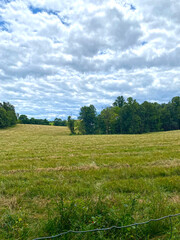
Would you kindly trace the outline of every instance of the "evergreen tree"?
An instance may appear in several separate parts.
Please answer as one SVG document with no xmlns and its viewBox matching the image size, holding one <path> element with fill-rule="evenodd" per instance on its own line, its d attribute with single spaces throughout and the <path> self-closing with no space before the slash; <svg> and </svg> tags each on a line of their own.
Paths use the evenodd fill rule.
<svg viewBox="0 0 180 240">
<path fill-rule="evenodd" d="M 114 107 L 119 107 L 120 108 L 124 106 L 125 104 L 125 100 L 123 96 L 118 96 L 114 103 L 113 104 Z"/>
</svg>

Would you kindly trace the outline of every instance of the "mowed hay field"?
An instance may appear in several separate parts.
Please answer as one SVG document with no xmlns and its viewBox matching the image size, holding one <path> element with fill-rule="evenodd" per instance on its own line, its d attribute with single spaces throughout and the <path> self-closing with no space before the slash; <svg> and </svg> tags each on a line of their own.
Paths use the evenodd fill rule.
<svg viewBox="0 0 180 240">
<path fill-rule="evenodd" d="M 163 132 L 138 135 L 69 135 L 69 130 L 65 127 L 26 125 L 18 125 L 15 127 L 0 131 L 0 239 L 29 239 L 56 234 L 70 229 L 75 230 L 84 230 L 115 225 L 121 226 L 160 217 L 171 214 L 180 213 L 180 131 Z M 171 232 L 170 219 L 145 225 L 141 227 L 124 230 L 113 230 L 99 233 L 83 234 L 70 234 L 59 239 L 169 239 Z M 173 235 L 172 239 L 180 239 L 180 217 L 172 218 Z"/>
</svg>

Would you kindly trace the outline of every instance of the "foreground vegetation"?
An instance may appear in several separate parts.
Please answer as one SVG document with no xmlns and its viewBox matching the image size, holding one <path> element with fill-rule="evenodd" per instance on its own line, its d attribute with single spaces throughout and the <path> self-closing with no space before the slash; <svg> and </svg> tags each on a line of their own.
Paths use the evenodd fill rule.
<svg viewBox="0 0 180 240">
<path fill-rule="evenodd" d="M 115 225 L 125 225 L 180 212 L 180 131 L 165 132 L 137 135 L 78 135 L 70 136 L 67 127 L 28 125 L 17 125 L 16 127 L 0 131 L 0 239 L 32 239 L 37 237 L 53 235 L 70 229 L 77 230 L 84 230 Z M 147 239 L 168 239 L 170 235 L 170 223 L 168 219 L 160 222 L 126 230 L 116 230 L 92 234 L 76 235 L 70 234 L 60 239 Z M 180 218 L 173 218 L 173 239 L 179 239 L 180 231 Z"/>
</svg>

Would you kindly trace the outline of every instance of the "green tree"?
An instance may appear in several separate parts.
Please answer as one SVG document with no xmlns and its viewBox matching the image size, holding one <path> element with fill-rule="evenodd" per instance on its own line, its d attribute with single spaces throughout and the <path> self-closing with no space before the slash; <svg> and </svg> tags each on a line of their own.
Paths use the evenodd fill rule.
<svg viewBox="0 0 180 240">
<path fill-rule="evenodd" d="M 171 108 L 171 104 L 170 103 L 168 104 L 162 104 L 161 107 L 160 111 L 160 115 L 161 129 L 165 131 L 171 130 L 172 128 L 172 120 L 170 108 Z"/>
<path fill-rule="evenodd" d="M 125 104 L 125 100 L 123 96 L 118 96 L 114 103 L 113 104 L 114 107 L 120 107 L 120 108 L 124 106 Z"/>
<path fill-rule="evenodd" d="M 96 129 L 97 125 L 97 119 L 96 115 L 97 115 L 95 107 L 92 105 L 88 106 L 85 106 L 80 109 L 79 119 L 81 120 L 81 133 L 84 134 L 95 134 Z"/>
<path fill-rule="evenodd" d="M 54 120 L 54 124 L 52 125 L 57 126 L 66 126 L 67 125 L 65 120 L 63 120 L 60 118 L 55 118 Z"/>
<path fill-rule="evenodd" d="M 160 112 L 160 105 L 157 103 L 152 103 L 145 101 L 146 102 L 142 103 L 142 107 L 144 112 L 144 118 L 141 120 L 143 120 L 144 128 L 144 132 L 151 132 L 160 131 L 161 129 Z"/>
<path fill-rule="evenodd" d="M 23 124 L 29 124 L 30 123 L 28 117 L 25 115 L 20 115 L 19 118 L 19 122 Z"/>
<path fill-rule="evenodd" d="M 68 118 L 67 125 L 70 130 L 71 134 L 75 134 L 75 120 L 70 117 L 72 116 L 68 116 Z"/>
<path fill-rule="evenodd" d="M 98 125 L 100 129 L 100 133 L 108 134 L 112 134 L 117 133 L 117 124 L 118 114 L 117 110 L 119 110 L 119 107 L 108 107 L 104 109 L 103 109 L 98 117 Z"/>
<path fill-rule="evenodd" d="M 16 124 L 17 120 L 17 119 L 14 106 L 8 102 L 3 102 L 3 106 L 6 111 L 8 119 L 8 126 L 12 126 Z"/>
<path fill-rule="evenodd" d="M 140 115 L 140 105 L 131 97 L 130 96 L 127 100 L 127 102 L 122 109 L 121 114 L 122 114 L 121 118 L 122 124 L 122 133 L 126 133 L 131 134 L 141 133 L 142 131 L 142 121 Z"/>
<path fill-rule="evenodd" d="M 0 128 L 4 128 L 6 127 L 15 125 L 17 121 L 17 119 L 14 106 L 12 105 L 8 102 L 3 102 L 3 104 L 0 103 Z"/>
<path fill-rule="evenodd" d="M 172 98 L 171 103 L 171 116 L 173 121 L 172 124 L 172 128 L 173 128 L 172 130 L 176 129 L 180 129 L 180 98 L 179 96 L 175 96 L 177 97 Z"/>
<path fill-rule="evenodd" d="M 8 127 L 8 118 L 6 110 L 0 105 L 0 128 L 4 128 Z"/>
</svg>

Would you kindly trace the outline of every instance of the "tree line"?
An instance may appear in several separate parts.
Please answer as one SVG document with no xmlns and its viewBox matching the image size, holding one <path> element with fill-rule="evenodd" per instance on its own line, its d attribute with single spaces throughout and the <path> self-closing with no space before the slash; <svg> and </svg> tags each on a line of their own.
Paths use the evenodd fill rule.
<svg viewBox="0 0 180 240">
<path fill-rule="evenodd" d="M 0 128 L 4 128 L 12 126 L 16 124 L 17 119 L 14 106 L 12 105 L 8 102 L 2 102 L 4 103 L 0 103 Z"/>
<path fill-rule="evenodd" d="M 81 107 L 78 119 L 76 120 L 69 116 L 67 120 L 63 120 L 60 118 L 55 118 L 54 121 L 49 121 L 46 119 L 41 119 L 29 118 L 25 115 L 16 115 L 14 106 L 7 102 L 0 103 L 0 128 L 4 128 L 15 125 L 17 122 L 23 124 L 34 124 L 45 125 L 64 126 L 68 126 L 70 130 L 71 134 L 138 134 L 152 132 L 163 131 L 176 130 L 180 129 L 180 97 L 178 96 L 174 97 L 170 102 L 166 103 L 160 104 L 156 102 L 153 103 L 146 101 L 141 104 L 131 97 L 127 98 L 127 101 L 123 96 L 119 96 L 111 106 L 104 108 L 98 115 L 94 105 L 86 106 Z"/>
<path fill-rule="evenodd" d="M 22 115 L 18 116 L 18 123 L 23 124 L 28 124 L 43 125 L 50 125 L 49 121 L 46 119 L 41 119 L 29 118 L 25 115 Z"/>
<path fill-rule="evenodd" d="M 60 119 L 62 118 L 55 118 L 54 121 L 49 121 L 46 119 L 41 119 L 29 118 L 25 115 L 20 115 L 18 118 L 18 123 L 23 124 L 28 124 L 43 125 L 47 125 L 62 126 L 67 126 L 67 121 L 65 120 Z"/>
<path fill-rule="evenodd" d="M 81 107 L 79 115 L 78 120 L 74 120 L 69 115 L 68 120 L 68 126 L 72 134 L 138 134 L 152 132 L 163 131 L 176 130 L 180 129 L 180 97 L 175 97 L 168 103 L 158 104 L 157 102 L 153 103 L 146 101 L 141 104 L 131 97 L 127 98 L 127 101 L 123 96 L 119 96 L 112 105 L 112 106 L 104 108 L 98 115 L 96 109 L 93 105 Z"/>
<path fill-rule="evenodd" d="M 29 118 L 25 115 L 22 115 L 16 114 L 14 106 L 8 102 L 2 102 L 4 103 L 0 103 L 0 129 L 1 129 L 16 125 L 16 123 L 23 124 L 29 124 L 42 125 L 46 125 L 63 126 L 67 126 L 67 121 L 60 118 L 55 118 L 54 121 L 48 121 L 47 119 L 43 119 Z"/>
</svg>

